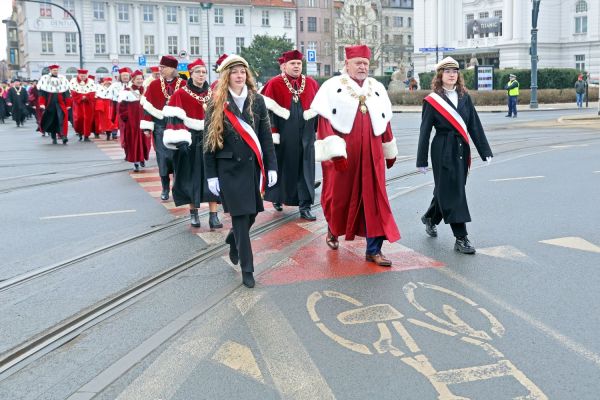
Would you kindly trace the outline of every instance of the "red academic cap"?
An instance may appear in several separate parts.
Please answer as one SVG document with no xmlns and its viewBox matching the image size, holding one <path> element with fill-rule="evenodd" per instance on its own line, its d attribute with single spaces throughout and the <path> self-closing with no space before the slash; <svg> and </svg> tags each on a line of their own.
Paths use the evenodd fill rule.
<svg viewBox="0 0 600 400">
<path fill-rule="evenodd" d="M 104 83 L 105 82 L 112 82 L 112 78 L 110 77 L 107 77 L 103 78 L 102 82 Z"/>
<path fill-rule="evenodd" d="M 188 64 L 187 68 L 189 72 L 192 72 L 194 68 L 201 66 L 207 67 L 206 66 L 204 62 L 200 57 L 193 62 L 189 64 Z"/>
<path fill-rule="evenodd" d="M 88 75 L 88 78 L 94 80 L 95 80 L 95 76 L 93 75 Z"/>
<path fill-rule="evenodd" d="M 122 68 L 118 70 L 119 74 L 125 73 L 129 73 L 130 75 L 132 72 L 132 71 L 129 67 L 126 67 Z"/>
<path fill-rule="evenodd" d="M 55 64 L 48 66 L 49 71 L 50 70 L 54 69 L 58 69 L 61 67 L 58 65 Z"/>
<path fill-rule="evenodd" d="M 79 74 L 88 74 L 88 70 L 84 69 L 78 69 L 77 72 Z"/>
<path fill-rule="evenodd" d="M 132 80 L 135 77 L 139 75 L 139 76 L 143 76 L 143 72 L 139 70 L 134 71 L 131 75 Z"/>
<path fill-rule="evenodd" d="M 364 45 L 357 45 L 353 46 L 350 46 L 345 48 L 345 56 L 346 60 L 359 57 L 362 58 L 370 59 L 371 57 L 371 51 L 368 46 Z"/>
<path fill-rule="evenodd" d="M 284 60 L 284 62 L 288 62 L 294 60 L 301 60 L 303 59 L 303 55 L 300 51 L 296 50 L 291 50 L 293 51 L 288 51 L 283 53 L 282 56 Z"/>
<path fill-rule="evenodd" d="M 178 64 L 178 62 L 176 58 L 172 56 L 168 55 L 164 55 L 166 56 L 162 56 L 159 64 L 162 66 L 164 66 L 173 68 L 177 68 Z"/>
<path fill-rule="evenodd" d="M 285 60 L 283 56 L 282 56 L 278 58 L 278 62 L 280 66 L 281 65 L 286 62 L 285 61 Z"/>
<path fill-rule="evenodd" d="M 151 68 L 150 66 L 151 72 L 155 73 L 158 72 L 159 72 L 159 67 L 157 66 L 152 66 Z"/>
<path fill-rule="evenodd" d="M 216 64 L 217 66 L 221 65 L 221 64 L 228 56 L 228 54 L 224 54 L 226 53 L 223 54 L 217 59 Z"/>
</svg>

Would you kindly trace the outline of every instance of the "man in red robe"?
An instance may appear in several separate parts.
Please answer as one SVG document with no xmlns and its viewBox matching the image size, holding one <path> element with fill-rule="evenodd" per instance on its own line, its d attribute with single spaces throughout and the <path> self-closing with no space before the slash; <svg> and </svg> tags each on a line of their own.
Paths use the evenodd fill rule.
<svg viewBox="0 0 600 400">
<path fill-rule="evenodd" d="M 218 74 L 220 74 L 221 70 L 221 65 L 224 60 L 228 57 L 228 54 L 224 53 L 217 59 L 213 67 L 213 71 L 214 71 Z M 217 79 L 210 84 L 210 86 L 211 90 L 215 90 L 215 88 L 219 81 L 218 76 Z"/>
<path fill-rule="evenodd" d="M 173 151 L 165 146 L 163 142 L 163 136 L 166 125 L 166 120 L 163 113 L 163 109 L 168 102 L 171 96 L 181 87 L 185 86 L 185 81 L 179 77 L 177 71 L 178 61 L 174 57 L 166 55 L 162 57 L 160 61 L 160 77 L 149 84 L 140 100 L 140 104 L 144 110 L 144 114 L 140 123 L 140 127 L 146 135 L 152 134 L 162 188 L 161 197 L 163 201 L 169 200 L 170 184 L 170 176 L 173 172 Z"/>
<path fill-rule="evenodd" d="M 110 140 L 111 135 L 116 126 L 112 118 L 113 112 L 113 97 L 111 89 L 112 81 L 112 77 L 105 77 L 100 85 L 97 86 L 96 91 L 94 107 L 95 111 L 95 117 L 94 119 L 96 132 L 100 134 L 106 134 L 106 140 Z"/>
<path fill-rule="evenodd" d="M 276 210 L 282 211 L 282 204 L 299 207 L 301 218 L 311 221 L 317 219 L 311 212 L 311 206 L 314 201 L 315 156 L 314 149 L 317 115 L 310 107 L 318 89 L 318 85 L 315 80 L 302 74 L 302 64 L 303 54 L 297 50 L 292 50 L 284 53 L 280 59 L 283 72 L 267 82 L 261 93 L 270 112 L 273 142 L 276 150 L 278 169 L 278 181 L 276 185 L 267 189 L 264 198 L 272 202 Z"/>
<path fill-rule="evenodd" d="M 150 83 L 154 80 L 158 79 L 160 75 L 160 71 L 158 66 L 152 66 L 151 68 L 150 66 L 151 73 L 148 77 L 144 79 L 143 86 L 144 89 L 146 89 Z"/>
<path fill-rule="evenodd" d="M 64 145 L 68 143 L 68 111 L 71 107 L 72 100 L 69 91 L 69 82 L 64 76 L 58 75 L 59 65 L 52 65 L 47 68 L 49 68 L 49 74 L 42 76 L 38 84 L 40 99 L 40 107 L 43 111 L 41 126 L 43 132 L 47 132 L 51 135 L 53 144 L 57 144 L 57 138 L 61 138 Z"/>
<path fill-rule="evenodd" d="M 94 115 L 94 100 L 96 88 L 95 82 L 88 77 L 88 70 L 83 69 L 79 69 L 77 76 L 71 79 L 70 84 L 70 89 L 73 105 L 72 104 L 73 114 L 73 126 L 76 133 L 79 137 L 79 141 L 83 141 L 90 142 L 89 138 L 92 132 Z"/>
<path fill-rule="evenodd" d="M 329 229 L 326 239 L 327 245 L 335 251 L 338 247 L 338 236 L 345 235 L 345 240 L 353 240 L 356 235 L 367 238 L 366 260 L 381 266 L 391 266 L 391 261 L 384 256 L 381 250 L 384 239 L 394 243 L 401 238 L 391 210 L 385 187 L 385 167 L 392 168 L 398 152 L 391 128 L 392 108 L 387 92 L 383 85 L 368 75 L 371 52 L 366 45 L 346 47 L 345 72 L 323 83 L 310 107 L 319 115 L 317 138 L 315 145 L 315 160 L 322 162 L 323 174 L 323 187 L 321 203 Z"/>
</svg>

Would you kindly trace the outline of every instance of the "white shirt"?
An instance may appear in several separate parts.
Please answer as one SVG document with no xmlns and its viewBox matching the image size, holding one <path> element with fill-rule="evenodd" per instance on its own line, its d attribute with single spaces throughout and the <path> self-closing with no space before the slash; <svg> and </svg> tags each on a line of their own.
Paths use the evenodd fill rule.
<svg viewBox="0 0 600 400">
<path fill-rule="evenodd" d="M 244 103 L 247 97 L 248 93 L 248 89 L 246 85 L 245 84 L 240 95 L 239 96 L 234 93 L 230 87 L 229 91 L 236 105 L 240 111 L 241 112 L 243 112 Z"/>
<path fill-rule="evenodd" d="M 452 103 L 455 107 L 457 107 L 458 101 L 458 95 L 456 91 L 456 87 L 453 88 L 455 89 L 449 90 L 445 88 L 444 89 L 444 93 Z"/>
</svg>

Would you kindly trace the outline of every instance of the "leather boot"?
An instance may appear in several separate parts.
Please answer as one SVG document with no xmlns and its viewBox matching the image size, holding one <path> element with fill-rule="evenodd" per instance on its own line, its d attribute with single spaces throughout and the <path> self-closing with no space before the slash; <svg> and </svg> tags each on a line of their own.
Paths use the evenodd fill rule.
<svg viewBox="0 0 600 400">
<path fill-rule="evenodd" d="M 456 240 L 454 247 L 454 250 L 459 252 L 463 254 L 475 254 L 476 251 L 468 239 L 466 235 L 462 237 L 457 237 Z"/>
<path fill-rule="evenodd" d="M 223 226 L 218 217 L 218 213 L 216 212 L 209 212 L 209 225 L 210 229 L 215 229 L 222 228 Z"/>
<path fill-rule="evenodd" d="M 190 209 L 190 214 L 191 226 L 194 227 L 200 227 L 201 225 L 199 218 L 198 211 L 197 209 Z"/>
<path fill-rule="evenodd" d="M 246 272 L 242 271 L 242 281 L 243 285 L 249 288 L 253 288 L 255 285 L 255 281 L 253 276 L 253 272 Z"/>
<path fill-rule="evenodd" d="M 425 223 L 425 230 L 427 234 L 431 237 L 437 237 L 437 229 L 436 224 L 432 223 L 431 218 L 428 218 L 424 216 L 422 216 L 421 220 L 424 225 Z"/>
<path fill-rule="evenodd" d="M 161 176 L 161 182 L 162 188 L 161 197 L 160 195 L 161 200 L 165 201 L 169 199 L 170 183 L 170 179 L 168 175 L 166 176 Z"/>
<path fill-rule="evenodd" d="M 144 168 L 146 167 L 145 161 L 141 161 L 140 164 L 141 167 Z"/>
<path fill-rule="evenodd" d="M 57 144 L 57 134 L 55 133 L 51 133 L 52 143 L 53 144 Z"/>
<path fill-rule="evenodd" d="M 232 230 L 231 232 L 231 229 L 227 236 L 225 242 L 230 245 L 229 256 L 230 260 L 232 264 L 237 265 L 239 261 L 239 256 L 235 241 L 235 238 Z"/>
<path fill-rule="evenodd" d="M 111 140 L 111 134 L 112 133 L 108 132 L 106 134 L 106 139 L 107 141 Z"/>
<path fill-rule="evenodd" d="M 134 172 L 138 172 L 140 171 L 140 167 L 138 163 L 134 163 Z"/>
<path fill-rule="evenodd" d="M 63 145 L 66 145 L 68 141 L 68 139 L 65 135 L 64 137 L 63 135 L 62 140 Z"/>
</svg>

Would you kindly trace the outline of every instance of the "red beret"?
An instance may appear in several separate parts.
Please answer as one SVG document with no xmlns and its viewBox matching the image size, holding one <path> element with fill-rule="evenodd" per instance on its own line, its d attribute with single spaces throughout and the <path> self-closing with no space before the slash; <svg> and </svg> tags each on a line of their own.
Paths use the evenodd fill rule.
<svg viewBox="0 0 600 400">
<path fill-rule="evenodd" d="M 193 62 L 189 64 L 187 68 L 189 72 L 192 72 L 195 67 L 203 66 L 206 67 L 205 63 L 204 62 L 201 58 L 199 58 Z"/>
<path fill-rule="evenodd" d="M 177 59 L 172 56 L 168 55 L 164 55 L 166 56 L 162 56 L 159 64 L 162 66 L 170 67 L 173 68 L 177 68 L 178 64 L 178 63 Z"/>
<path fill-rule="evenodd" d="M 107 77 L 103 78 L 102 82 L 104 83 L 105 82 L 112 82 L 112 78 L 110 77 Z"/>
<path fill-rule="evenodd" d="M 282 56 L 278 58 L 278 63 L 281 65 L 285 63 L 285 60 L 283 56 Z"/>
<path fill-rule="evenodd" d="M 78 69 L 77 72 L 79 74 L 88 74 L 88 70 L 84 69 Z"/>
<path fill-rule="evenodd" d="M 159 72 L 159 67 L 157 66 L 154 66 L 150 67 L 151 72 L 155 73 L 158 72 Z"/>
<path fill-rule="evenodd" d="M 132 79 L 137 76 L 143 76 L 143 72 L 139 70 L 134 71 L 131 75 L 131 77 Z"/>
<path fill-rule="evenodd" d="M 301 60 L 303 59 L 303 55 L 300 51 L 296 50 L 291 50 L 293 51 L 288 51 L 283 53 L 282 56 L 284 60 L 284 62 L 288 62 L 294 60 Z"/>
<path fill-rule="evenodd" d="M 95 76 L 93 75 L 88 75 L 88 78 L 94 80 L 95 78 Z"/>
<path fill-rule="evenodd" d="M 61 67 L 58 65 L 55 64 L 48 66 L 49 71 L 50 70 L 54 69 L 58 69 Z"/>
<path fill-rule="evenodd" d="M 346 60 L 359 57 L 362 58 L 370 59 L 371 57 L 371 51 L 368 46 L 364 45 L 357 45 L 353 46 L 350 46 L 345 48 L 345 56 Z"/>
<path fill-rule="evenodd" d="M 126 67 L 122 68 L 118 70 L 119 74 L 125 73 L 129 73 L 130 75 L 132 72 L 132 71 L 129 67 Z"/>
<path fill-rule="evenodd" d="M 217 59 L 216 64 L 217 66 L 221 65 L 221 64 L 228 56 L 228 54 L 224 53 Z"/>
</svg>

